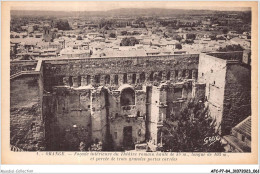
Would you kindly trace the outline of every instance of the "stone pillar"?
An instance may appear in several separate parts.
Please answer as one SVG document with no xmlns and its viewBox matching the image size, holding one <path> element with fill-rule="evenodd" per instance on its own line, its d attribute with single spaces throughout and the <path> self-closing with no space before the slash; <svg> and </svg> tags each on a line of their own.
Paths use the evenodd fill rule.
<svg viewBox="0 0 260 174">
<path fill-rule="evenodd" d="M 151 72 L 147 73 L 145 73 L 145 81 L 149 83 L 150 81 L 150 76 Z"/>
<path fill-rule="evenodd" d="M 132 74 L 128 73 L 127 76 L 127 84 L 132 84 Z"/>
<path fill-rule="evenodd" d="M 192 79 L 197 79 L 198 77 L 198 70 L 192 70 Z"/>
<path fill-rule="evenodd" d="M 189 79 L 189 70 L 187 70 L 189 69 L 185 70 L 185 79 Z"/>
<path fill-rule="evenodd" d="M 140 83 L 140 74 L 138 73 L 136 73 L 136 84 Z"/>
<path fill-rule="evenodd" d="M 105 75 L 100 75 L 100 83 L 101 87 L 103 85 L 105 85 Z"/>
<path fill-rule="evenodd" d="M 120 87 L 123 83 L 123 79 L 124 75 L 122 74 L 118 74 L 118 83 Z"/>
<path fill-rule="evenodd" d="M 90 75 L 90 81 L 91 85 L 94 85 L 95 83 L 95 75 Z"/>
<path fill-rule="evenodd" d="M 78 77 L 77 76 L 74 76 L 72 77 L 73 87 L 78 87 Z"/>
<path fill-rule="evenodd" d="M 176 79 L 181 79 L 182 78 L 182 74 L 183 72 L 182 71 L 184 70 L 178 70 L 178 78 Z"/>
<path fill-rule="evenodd" d="M 170 72 L 170 81 L 175 81 L 175 71 L 174 70 Z"/>
<path fill-rule="evenodd" d="M 69 77 L 63 77 L 63 84 L 66 86 L 70 86 L 69 81 Z"/>
<path fill-rule="evenodd" d="M 87 86 L 87 76 L 82 76 L 81 79 L 81 86 Z"/>
<path fill-rule="evenodd" d="M 167 73 L 168 72 L 164 71 L 162 73 L 162 81 L 166 81 L 167 79 Z"/>
</svg>

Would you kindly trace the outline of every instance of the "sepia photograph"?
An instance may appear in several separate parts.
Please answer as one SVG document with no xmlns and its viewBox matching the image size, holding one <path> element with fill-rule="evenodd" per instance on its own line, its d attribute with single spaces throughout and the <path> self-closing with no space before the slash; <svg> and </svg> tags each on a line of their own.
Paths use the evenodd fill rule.
<svg viewBox="0 0 260 174">
<path fill-rule="evenodd" d="M 252 35 L 252 4 L 248 6 L 213 6 L 196 6 L 190 5 L 176 6 L 172 3 L 153 6 L 147 2 L 134 2 L 139 6 L 124 2 L 81 2 L 82 4 L 68 6 L 56 1 L 53 6 L 38 5 L 31 2 L 31 6 L 20 4 L 9 6 L 9 57 L 8 63 L 10 70 L 9 82 L 8 120 L 9 149 L 12 153 L 27 152 L 116 152 L 153 154 L 158 152 L 163 153 L 202 153 L 251 154 L 253 135 L 257 141 L 258 133 L 252 134 L 252 120 L 257 121 L 257 109 L 253 116 L 252 97 L 252 66 L 257 66 L 252 64 L 252 39 L 258 35 Z M 253 142 L 258 146 L 258 141 Z"/>
</svg>

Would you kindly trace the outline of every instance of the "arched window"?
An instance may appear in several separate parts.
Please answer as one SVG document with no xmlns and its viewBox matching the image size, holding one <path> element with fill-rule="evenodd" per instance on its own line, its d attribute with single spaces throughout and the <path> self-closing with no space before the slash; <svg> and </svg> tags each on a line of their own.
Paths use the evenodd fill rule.
<svg viewBox="0 0 260 174">
<path fill-rule="evenodd" d="M 69 86 L 72 86 L 73 84 L 72 80 L 72 76 L 70 76 L 69 79 Z"/>
<path fill-rule="evenodd" d="M 90 83 L 90 79 L 91 79 L 90 75 L 87 75 L 87 85 L 91 84 Z"/>
<path fill-rule="evenodd" d="M 135 84 L 136 82 L 136 74 L 133 74 L 132 77 L 132 84 Z"/>
<path fill-rule="evenodd" d="M 162 81 L 162 72 L 159 72 L 157 78 L 158 83 L 159 82 Z"/>
<path fill-rule="evenodd" d="M 141 83 L 145 81 L 145 73 L 143 71 L 140 75 L 140 83 Z"/>
<path fill-rule="evenodd" d="M 137 117 L 140 117 L 140 111 L 137 111 Z"/>
<path fill-rule="evenodd" d="M 81 86 L 81 76 L 78 76 L 78 86 Z"/>
<path fill-rule="evenodd" d="M 192 79 L 192 70 L 189 70 L 189 74 L 188 79 Z"/>
<path fill-rule="evenodd" d="M 123 76 L 123 82 L 124 84 L 127 83 L 127 76 L 126 72 Z"/>
<path fill-rule="evenodd" d="M 100 75 L 95 75 L 95 83 L 98 84 L 100 83 Z"/>
<path fill-rule="evenodd" d="M 118 75 L 115 75 L 114 78 L 114 84 L 118 85 Z"/>
<path fill-rule="evenodd" d="M 178 70 L 175 70 L 175 78 L 178 78 Z"/>
<path fill-rule="evenodd" d="M 186 76 L 186 70 L 183 70 L 182 73 L 182 77 L 185 78 Z"/>
<path fill-rule="evenodd" d="M 106 75 L 105 78 L 105 84 L 110 84 L 110 75 Z"/>
<path fill-rule="evenodd" d="M 150 78 L 149 77 L 150 81 L 153 81 L 154 80 L 153 75 L 154 77 L 154 73 L 152 72 L 151 71 Z"/>
<path fill-rule="evenodd" d="M 171 76 L 170 70 L 167 74 L 167 80 L 170 80 Z"/>
<path fill-rule="evenodd" d="M 131 88 L 126 88 L 122 90 L 121 95 L 121 105 L 124 106 L 131 105 L 135 105 L 135 91 Z"/>
</svg>

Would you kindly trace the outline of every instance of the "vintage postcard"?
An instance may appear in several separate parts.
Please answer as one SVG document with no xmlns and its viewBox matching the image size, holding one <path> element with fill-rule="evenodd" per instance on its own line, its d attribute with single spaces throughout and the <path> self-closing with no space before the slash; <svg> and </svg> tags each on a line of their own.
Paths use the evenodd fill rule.
<svg viewBox="0 0 260 174">
<path fill-rule="evenodd" d="M 2 138 L 2 164 L 9 164 L 215 164 L 258 164 L 258 158 L 258 57 L 258 3 L 253 1 L 207 2 L 149 1 L 129 2 L 112 1 L 94 2 L 57 2 L 2 2 Z"/>
</svg>

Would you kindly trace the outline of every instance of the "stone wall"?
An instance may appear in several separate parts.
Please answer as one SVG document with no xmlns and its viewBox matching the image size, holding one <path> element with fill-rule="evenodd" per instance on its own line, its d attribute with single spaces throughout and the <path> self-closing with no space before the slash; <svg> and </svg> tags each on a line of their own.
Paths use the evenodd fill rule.
<svg viewBox="0 0 260 174">
<path fill-rule="evenodd" d="M 226 81 L 224 96 L 224 101 L 223 106 L 224 104 L 223 117 L 222 123 L 223 125 L 223 131 L 222 129 L 223 134 L 229 134 L 232 127 L 233 127 L 250 115 L 251 115 L 251 68 L 242 64 L 228 64 L 227 68 Z"/>
<path fill-rule="evenodd" d="M 45 143 L 44 126 L 42 118 L 42 114 L 41 101 L 40 97 L 41 93 L 39 86 L 39 75 L 22 75 L 11 80 L 10 99 L 11 100 L 10 105 L 10 134 L 11 144 L 26 151 L 45 150 Z"/>
<path fill-rule="evenodd" d="M 223 109 L 224 93 L 226 81 L 226 70 L 227 60 L 219 58 L 204 54 L 201 54 L 199 63 L 198 82 L 204 84 L 206 84 L 205 94 L 206 100 L 208 103 L 209 110 L 212 117 L 216 119 L 217 123 L 217 127 L 219 126 L 222 120 Z"/>
<path fill-rule="evenodd" d="M 164 81 L 173 81 L 171 82 L 181 81 L 184 79 L 196 79 L 197 77 L 199 54 L 191 54 L 189 55 L 156 56 L 117 58 L 97 58 L 75 59 L 65 59 L 45 60 L 44 65 L 45 89 L 49 91 L 52 89 L 52 86 L 60 85 L 79 86 L 85 85 L 102 86 L 106 86 L 110 88 L 115 89 L 124 84 L 130 84 L 134 86 L 140 84 L 157 84 Z"/>
<path fill-rule="evenodd" d="M 92 143 L 91 134 L 92 131 L 91 126 L 91 92 L 89 89 L 79 90 L 75 90 L 68 87 L 55 87 L 53 92 L 51 96 L 45 96 L 45 104 L 46 106 L 44 111 L 46 119 L 48 125 L 47 134 L 49 139 L 48 141 L 49 143 L 48 150 L 79 150 L 79 146 L 80 142 L 84 142 L 87 145 Z"/>
<path fill-rule="evenodd" d="M 27 60 L 23 61 L 12 61 L 10 65 L 10 74 L 11 76 L 20 72 L 25 71 L 31 71 L 35 70 L 37 63 L 37 61 L 35 60 L 30 60 L 26 61 Z"/>
<path fill-rule="evenodd" d="M 113 144 L 114 148 L 120 150 L 124 144 L 124 129 L 131 126 L 132 132 L 132 144 L 141 143 L 150 138 L 157 144 L 157 129 L 168 115 L 170 111 L 174 107 L 167 108 L 167 104 L 182 99 L 185 101 L 192 97 L 192 87 L 186 84 L 197 80 L 199 55 L 194 55 L 154 56 L 141 57 L 117 58 L 69 59 L 49 59 L 43 60 L 41 65 L 42 71 L 39 76 L 38 95 L 38 103 L 43 103 L 42 118 L 45 124 L 43 126 L 46 131 L 46 150 L 79 150 L 79 146 L 80 142 L 84 142 L 88 146 L 94 142 L 101 141 L 105 146 L 108 141 Z M 124 94 L 124 89 L 131 89 L 135 92 L 132 104 L 123 104 L 121 100 L 123 94 L 130 98 L 132 94 Z M 161 85 L 164 82 L 176 84 L 171 91 Z M 170 93 L 176 93 L 169 98 Z M 149 86 L 151 90 L 146 91 Z M 183 81 L 188 83 L 182 84 Z M 27 66 L 28 62 L 24 65 Z"/>
</svg>

